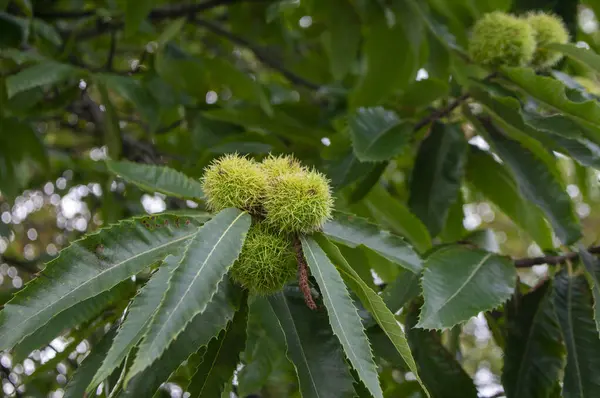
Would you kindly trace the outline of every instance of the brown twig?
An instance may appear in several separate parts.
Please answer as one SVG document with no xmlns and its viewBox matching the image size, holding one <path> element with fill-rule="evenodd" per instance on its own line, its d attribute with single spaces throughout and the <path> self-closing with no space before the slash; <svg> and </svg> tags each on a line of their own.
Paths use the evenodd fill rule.
<svg viewBox="0 0 600 398">
<path fill-rule="evenodd" d="M 294 240 L 294 248 L 298 265 L 298 276 L 299 286 L 304 296 L 306 304 L 311 310 L 315 310 L 317 307 L 312 296 L 308 280 L 308 267 L 304 255 L 301 243 L 297 236 Z"/>
<path fill-rule="evenodd" d="M 458 97 L 453 101 L 445 107 L 435 110 L 415 124 L 413 131 L 417 131 L 431 123 L 432 123 L 448 115 L 453 111 L 465 101 L 470 98 L 470 93 L 467 92 Z M 491 80 L 497 76 L 497 72 L 493 72 L 484 78 L 483 81 L 486 82 Z"/>
<path fill-rule="evenodd" d="M 156 8 L 150 11 L 148 15 L 149 19 L 155 22 L 182 17 L 189 17 L 202 12 L 208 11 L 217 7 L 232 4 L 237 2 L 246 1 L 264 2 L 267 0 L 209 0 L 201 3 L 181 5 L 172 5 Z M 90 39 L 104 34 L 110 32 L 122 29 L 124 25 L 123 21 L 115 20 L 105 21 L 97 17 L 95 26 L 76 32 L 77 39 L 80 40 Z M 37 15 L 45 15 L 45 19 L 62 19 L 69 19 L 68 16 L 72 15 L 75 20 L 78 16 L 85 17 L 91 16 L 90 12 L 83 12 L 79 13 L 75 11 L 71 13 L 66 12 L 47 13 L 45 14 L 37 13 Z M 68 37 L 74 30 L 67 30 L 62 33 Z"/>
<path fill-rule="evenodd" d="M 568 261 L 576 259 L 580 256 L 578 252 L 570 252 L 562 255 L 550 256 L 543 256 L 527 258 L 523 258 L 514 260 L 514 263 L 517 268 L 527 268 L 532 266 L 545 264 L 552 265 L 562 264 Z M 587 249 L 589 253 L 594 254 L 600 254 L 600 246 L 592 246 Z"/>
<path fill-rule="evenodd" d="M 287 79 L 294 84 L 306 87 L 313 90 L 318 90 L 320 86 L 301 77 L 287 69 L 279 62 L 270 56 L 262 49 L 258 47 L 244 38 L 236 35 L 218 25 L 206 20 L 193 17 L 195 18 L 191 18 L 191 22 L 197 25 L 205 28 L 213 33 L 226 39 L 237 45 L 244 47 L 250 50 L 260 62 L 272 69 L 279 72 Z"/>
</svg>

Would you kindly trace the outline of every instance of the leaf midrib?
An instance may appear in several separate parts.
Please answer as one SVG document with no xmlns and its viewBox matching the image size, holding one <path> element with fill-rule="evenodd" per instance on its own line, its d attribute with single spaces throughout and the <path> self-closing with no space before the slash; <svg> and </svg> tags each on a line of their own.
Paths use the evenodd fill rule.
<svg viewBox="0 0 600 398">
<path fill-rule="evenodd" d="M 171 312 L 166 320 L 162 325 L 156 335 L 155 340 L 162 334 L 169 322 L 172 317 L 177 311 L 179 307 L 191 289 L 199 275 L 203 272 L 202 271 L 212 256 L 215 250 L 220 244 L 224 237 L 229 231 L 237 222 L 242 216 L 246 214 L 245 212 L 241 212 L 230 224 L 227 228 L 221 235 L 218 240 L 213 246 L 211 250 L 191 281 L 186 290 L 177 303 L 175 307 Z M 190 247 L 189 244 L 186 248 L 181 260 L 179 264 L 183 263 L 187 256 Z M 200 312 L 200 313 L 204 311 L 205 306 Z"/>
<path fill-rule="evenodd" d="M 11 329 L 9 330 L 13 330 L 21 326 L 41 313 L 57 303 L 63 300 L 68 296 L 76 292 L 103 275 L 128 262 L 132 261 L 141 256 L 163 248 L 189 238 L 197 233 L 197 231 L 192 233 L 168 242 L 158 246 L 154 247 L 149 250 L 141 252 L 120 262 L 116 263 L 111 267 L 101 272 L 61 297 L 57 300 L 54 301 L 34 314 L 24 320 Z M 5 337 L 7 333 L 3 333 L 0 337 Z"/>
<path fill-rule="evenodd" d="M 466 285 L 472 280 L 475 275 L 484 264 L 494 253 L 489 253 L 483 257 L 483 258 L 477 265 L 474 269 L 455 293 L 450 296 L 443 304 L 434 311 L 431 312 L 431 315 L 420 322 L 422 324 L 429 320 L 433 314 L 437 314 L 438 313 L 463 290 Z"/>
<path fill-rule="evenodd" d="M 544 297 L 538 306 L 534 315 L 532 322 L 532 326 L 529 331 L 527 338 L 526 346 L 521 359 L 518 371 L 518 375 L 517 382 L 515 388 L 515 396 L 520 396 L 520 393 L 522 384 L 523 376 L 525 372 L 523 371 L 525 359 L 531 347 L 532 343 L 532 338 L 534 330 L 537 330 L 537 322 L 538 318 L 543 311 L 543 307 L 546 303 L 546 297 Z"/>
<path fill-rule="evenodd" d="M 207 382 L 209 379 L 210 375 L 215 367 L 216 362 L 219 357 L 221 350 L 226 339 L 227 335 L 230 330 L 229 328 L 228 330 L 226 330 L 222 340 L 221 340 L 216 354 L 213 359 L 213 360 L 202 385 L 202 387 L 197 395 L 201 397 Z M 232 323 L 230 326 L 233 327 L 233 320 Z M 201 365 L 200 363 L 199 368 Z"/>
<path fill-rule="evenodd" d="M 283 306 L 286 310 L 284 315 L 290 320 L 293 326 L 292 332 L 293 332 L 295 339 L 295 344 L 299 349 L 302 356 L 303 361 L 306 366 L 312 386 L 313 386 L 313 390 L 317 397 L 321 397 L 314 381 L 314 378 L 303 348 L 300 337 L 297 331 L 296 324 L 292 316 L 288 305 L 285 297 L 281 292 L 277 296 L 273 296 L 273 300 L 278 300 L 282 302 Z M 286 357 L 293 365 L 297 372 L 298 368 L 294 362 L 289 355 L 289 343 L 284 328 L 279 319 L 278 318 L 277 322 L 282 330 L 286 341 Z M 274 310 L 273 304 L 270 303 L 272 309 Z"/>
<path fill-rule="evenodd" d="M 575 361 L 577 379 L 579 394 L 580 397 L 584 397 L 583 390 L 584 392 L 581 376 L 578 357 L 577 349 L 574 338 L 574 331 L 572 319 L 572 278 L 569 274 L 568 278 L 567 293 L 567 321 L 569 329 L 569 340 L 572 345 L 573 349 L 573 354 Z"/>
<path fill-rule="evenodd" d="M 356 364 L 352 364 L 359 367 L 361 372 L 365 371 L 357 356 L 352 347 L 345 333 L 344 328 L 342 328 L 339 319 L 336 309 L 331 298 L 327 284 L 324 283 L 322 287 L 321 287 L 328 299 L 332 304 L 331 306 L 337 323 L 343 337 L 349 350 L 351 351 L 352 355 L 355 359 Z M 303 238 L 301 239 L 308 244 L 305 245 L 308 250 L 315 264 L 318 264 L 316 258 L 312 249 L 307 241 Z M 320 277 L 323 281 L 325 280 L 319 266 L 315 266 Z"/>
<path fill-rule="evenodd" d="M 364 153 L 370 151 L 373 146 L 381 139 L 381 137 L 392 129 L 396 127 L 401 125 L 401 121 L 400 120 L 396 120 L 393 124 L 388 126 L 376 136 L 374 138 L 367 146 L 364 151 Z"/>
<path fill-rule="evenodd" d="M 347 276 L 351 278 L 363 289 L 365 297 L 369 304 L 373 309 L 372 314 L 375 318 L 378 323 L 389 323 L 388 321 L 384 322 L 382 318 L 378 315 L 378 311 L 375 311 L 376 307 L 375 302 L 371 297 L 371 296 L 366 289 L 368 288 L 364 282 L 353 275 L 347 271 L 340 269 L 340 271 L 347 275 Z M 394 342 L 386 328 L 381 328 L 384 332 L 390 339 L 395 347 L 398 349 L 395 342 Z M 396 336 L 402 337 L 400 334 Z M 413 363 L 416 369 L 416 364 Z"/>
<path fill-rule="evenodd" d="M 282 295 L 281 299 L 287 311 L 287 315 L 294 326 L 292 331 L 293 331 L 296 342 L 300 352 L 303 360 L 306 365 L 306 368 L 309 374 L 311 383 L 313 387 L 313 391 L 316 393 L 317 397 L 320 397 L 319 391 L 315 383 L 311 368 L 310 369 L 309 363 L 306 357 L 303 346 L 300 342 L 301 340 L 299 335 L 297 331 L 296 323 L 293 318 L 286 300 Z"/>
</svg>

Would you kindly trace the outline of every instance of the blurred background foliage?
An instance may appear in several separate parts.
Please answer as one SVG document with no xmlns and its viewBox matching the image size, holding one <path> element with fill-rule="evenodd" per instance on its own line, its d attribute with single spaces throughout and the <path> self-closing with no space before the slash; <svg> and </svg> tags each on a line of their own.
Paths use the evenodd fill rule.
<svg viewBox="0 0 600 398">
<path fill-rule="evenodd" d="M 336 190 L 337 208 L 365 216 L 412 241 L 419 250 L 427 250 L 427 233 L 409 210 L 409 183 L 418 148 L 428 130 L 424 124 L 414 134 L 398 131 L 393 141 L 381 144 L 385 159 L 363 147 L 352 148 L 351 126 L 365 116 L 369 126 L 399 118 L 417 123 L 452 103 L 467 80 L 485 76 L 463 57 L 470 27 L 482 14 L 494 10 L 522 12 L 534 9 L 551 10 L 564 19 L 576 45 L 600 51 L 600 0 L 329 0 L 208 0 L 203 2 L 100 0 L 0 0 L 0 305 L 37 273 L 42 264 L 83 234 L 124 217 L 170 209 L 195 208 L 203 204 L 149 194 L 111 175 L 102 161 L 107 158 L 168 165 L 196 178 L 214 157 L 235 151 L 260 158 L 268 153 L 291 153 L 328 174 Z M 113 312 L 65 333 L 21 362 L 14 362 L 10 353 L 0 353 L 0 373 L 4 396 L 26 396 L 62 397 L 69 377 L 118 311 L 118 302 Z M 543 254 L 528 232 L 472 186 L 480 169 L 469 166 L 447 216 L 438 220 L 436 243 L 473 239 L 488 249 L 518 258 Z M 493 336 L 498 325 L 492 313 L 478 316 L 463 327 L 441 334 L 442 342 L 475 381 L 481 396 L 491 397 L 501 390 L 502 351 Z M 584 244 L 596 244 L 600 228 L 600 191 L 597 171 L 559 155 L 557 164 L 583 226 Z M 555 76 L 569 86 L 583 87 L 590 96 L 600 95 L 598 73 L 574 61 L 564 60 Z M 382 382 L 392 396 L 410 396 L 410 387 L 419 396 L 417 382 L 402 383 L 394 358 L 379 357 Z M 291 370 L 283 366 L 272 369 L 262 389 L 264 396 L 285 396 Z M 445 115 L 478 147 L 488 145 L 465 120 L 459 108 Z M 399 269 L 374 262 L 375 283 L 388 283 L 397 279 Z M 549 270 L 544 264 L 520 272 L 522 282 L 533 287 Z M 183 395 L 175 379 L 162 390 L 174 397 Z M 361 114 L 360 107 L 371 107 L 370 115 Z M 357 248 L 355 258 L 369 256 Z"/>
</svg>

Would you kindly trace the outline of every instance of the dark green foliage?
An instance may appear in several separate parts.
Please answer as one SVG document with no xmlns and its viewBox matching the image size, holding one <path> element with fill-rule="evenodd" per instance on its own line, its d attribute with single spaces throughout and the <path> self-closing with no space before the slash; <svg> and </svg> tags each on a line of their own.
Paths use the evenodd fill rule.
<svg viewBox="0 0 600 398">
<path fill-rule="evenodd" d="M 384 398 L 600 397 L 600 192 L 597 179 L 600 168 L 600 2 L 595 0 L 359 0 L 301 1 L 199 0 L 194 1 L 0 0 L 0 385 L 3 396 L 139 397 L 180 396 L 223 398 L 349 397 Z"/>
</svg>

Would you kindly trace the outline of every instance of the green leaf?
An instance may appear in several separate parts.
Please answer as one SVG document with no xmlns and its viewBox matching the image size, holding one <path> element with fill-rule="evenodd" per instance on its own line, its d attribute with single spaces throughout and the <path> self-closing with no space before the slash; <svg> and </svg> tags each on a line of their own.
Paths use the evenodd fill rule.
<svg viewBox="0 0 600 398">
<path fill-rule="evenodd" d="M 342 348 L 330 329 L 326 315 L 322 312 L 310 311 L 303 301 L 288 298 L 281 292 L 268 297 L 269 302 L 279 321 L 279 325 L 284 332 L 287 345 L 287 355 L 296 369 L 301 394 L 303 398 L 335 397 L 346 398 L 354 397 L 353 380 L 345 363 Z"/>
<path fill-rule="evenodd" d="M 33 12 L 32 5 L 30 0 L 15 0 L 14 2 L 28 18 L 33 16 Z"/>
<path fill-rule="evenodd" d="M 593 141 L 600 145 L 600 105 L 595 101 L 573 102 L 566 96 L 564 84 L 552 78 L 536 75 L 532 68 L 514 68 L 502 67 L 502 73 L 527 94 L 544 104 L 562 113 L 587 129 L 594 137 Z"/>
<path fill-rule="evenodd" d="M 210 119 L 239 125 L 251 130 L 268 131 L 286 138 L 294 142 L 314 145 L 316 141 L 323 137 L 326 133 L 312 130 L 312 128 L 305 126 L 299 121 L 277 109 L 274 110 L 274 114 L 270 117 L 257 107 L 249 107 L 229 108 L 224 108 L 203 112 L 203 115 Z"/>
<path fill-rule="evenodd" d="M 201 200 L 203 197 L 202 184 L 198 181 L 191 178 L 180 172 L 165 166 L 148 165 L 126 161 L 115 161 L 107 160 L 106 162 L 110 171 L 118 175 L 127 181 L 132 183 L 149 192 L 160 192 L 170 196 L 184 199 Z"/>
<path fill-rule="evenodd" d="M 201 101 L 205 101 L 207 89 L 206 82 L 206 75 L 203 64 L 200 59 L 191 56 L 172 43 L 168 43 L 156 53 L 154 65 L 159 76 L 172 87 L 192 96 Z"/>
<path fill-rule="evenodd" d="M 410 82 L 416 73 L 418 57 L 418 49 L 411 45 L 411 38 L 402 23 L 402 13 L 394 22 L 392 27 L 388 22 L 385 12 L 373 3 L 370 17 L 366 27 L 366 35 L 362 50 L 366 70 L 362 74 L 360 79 L 354 88 L 349 99 L 350 109 L 355 109 L 362 106 L 364 107 L 380 105 L 395 89 L 402 88 Z"/>
<path fill-rule="evenodd" d="M 100 365 L 112 343 L 116 331 L 114 327 L 103 337 L 97 345 L 93 347 L 90 353 L 76 370 L 66 387 L 64 397 L 71 398 L 78 398 L 86 396 L 85 392 L 88 385 Z"/>
<path fill-rule="evenodd" d="M 592 291 L 594 302 L 594 318 L 598 332 L 600 333 L 600 261 L 584 248 L 580 248 L 579 253 L 580 257 L 585 268 L 586 273 L 585 273 Z"/>
<path fill-rule="evenodd" d="M 404 267 L 414 273 L 419 273 L 422 268 L 422 261 L 416 252 L 401 238 L 386 231 L 382 231 L 374 224 L 369 223 L 367 220 L 355 216 L 336 213 L 335 218 L 331 221 L 327 222 L 323 228 L 323 233 L 329 238 L 337 242 L 350 247 L 356 247 L 362 245 L 374 251 L 389 260 Z"/>
<path fill-rule="evenodd" d="M 380 106 L 375 108 L 358 108 L 355 113 L 350 115 L 349 120 L 349 129 L 352 140 L 354 151 L 358 159 L 362 162 L 373 162 L 389 160 L 401 153 L 411 137 L 413 129 L 411 125 L 402 122 L 394 112 L 386 110 Z"/>
<path fill-rule="evenodd" d="M 472 380 L 453 356 L 442 344 L 437 332 L 419 329 L 415 327 L 418 315 L 418 307 L 414 304 L 407 316 L 405 328 L 409 344 L 418 367 L 421 377 L 432 397 L 447 398 L 478 398 L 477 390 Z"/>
<path fill-rule="evenodd" d="M 592 69 L 596 72 L 600 72 L 600 55 L 597 54 L 591 49 L 579 47 L 574 44 L 569 43 L 567 44 L 555 43 L 551 43 L 544 46 L 545 49 L 561 52 L 566 55 L 586 65 Z"/>
<path fill-rule="evenodd" d="M 564 351 L 561 333 L 551 301 L 552 283 L 546 282 L 525 296 L 512 299 L 505 307 L 507 315 L 507 334 L 502 381 L 507 397 L 524 398 L 531 398 L 543 396 L 550 396 L 563 368 Z"/>
<path fill-rule="evenodd" d="M 125 22 L 125 36 L 131 36 L 137 32 L 141 24 L 146 18 L 155 4 L 155 0 L 145 0 L 133 2 L 125 0 L 121 6 L 124 6 Z"/>
<path fill-rule="evenodd" d="M 414 214 L 424 223 L 432 236 L 436 236 L 442 230 L 450 207 L 455 200 L 462 181 L 464 166 L 466 158 L 467 142 L 459 125 L 447 125 L 435 123 L 428 137 L 421 143 L 411 176 L 409 206 Z"/>
<path fill-rule="evenodd" d="M 98 295 L 77 303 L 74 306 L 63 311 L 54 317 L 47 323 L 43 326 L 17 344 L 12 352 L 12 357 L 15 362 L 21 362 L 33 351 L 40 348 L 51 341 L 64 331 L 73 328 L 82 323 L 90 320 L 101 314 L 104 309 L 117 302 L 124 299 L 128 299 L 134 293 L 134 287 L 131 281 L 124 281 L 113 288 Z"/>
<path fill-rule="evenodd" d="M 244 295 L 240 309 L 235 315 L 232 321 L 228 326 L 226 330 L 222 331 L 218 337 L 214 339 L 209 343 L 203 356 L 202 362 L 197 368 L 196 372 L 193 376 L 189 385 L 188 390 L 192 398 L 196 398 L 207 397 L 211 398 L 220 396 L 223 392 L 226 384 L 233 375 L 239 360 L 239 355 L 244 349 L 246 342 L 246 330 L 248 313 L 247 300 L 247 295 Z"/>
<path fill-rule="evenodd" d="M 335 264 L 345 282 L 357 295 L 367 310 L 371 313 L 373 317 L 388 337 L 402 357 L 416 378 L 422 385 L 428 397 L 429 395 L 428 391 L 422 383 L 413 357 L 403 331 L 394 315 L 386 305 L 381 297 L 365 284 L 357 273 L 350 266 L 344 258 L 337 247 L 320 234 L 316 234 L 314 238 L 320 247 Z"/>
<path fill-rule="evenodd" d="M 0 136 L 0 189 L 5 196 L 12 197 L 17 196 L 20 192 L 29 182 L 34 173 L 33 165 L 39 167 L 47 167 L 48 161 L 45 149 L 40 139 L 30 125 L 12 118 L 0 118 L 0 131 L 4 132 Z"/>
<path fill-rule="evenodd" d="M 188 18 L 183 17 L 172 21 L 166 26 L 156 41 L 161 48 L 170 41 L 175 39 L 180 33 L 183 28 L 184 28 Z"/>
<path fill-rule="evenodd" d="M 74 77 L 78 75 L 78 70 L 70 65 L 60 63 L 53 61 L 44 61 L 32 66 L 6 78 L 6 90 L 9 99 L 18 93 L 34 88 L 49 85 L 57 84 Z"/>
<path fill-rule="evenodd" d="M 379 223 L 390 228 L 392 232 L 396 233 L 404 237 L 415 246 L 419 252 L 423 253 L 430 249 L 432 245 L 431 237 L 426 227 L 398 198 L 394 197 L 380 184 L 373 188 L 364 202 L 371 212 L 375 220 Z"/>
<path fill-rule="evenodd" d="M 103 121 L 104 141 L 108 150 L 108 155 L 114 159 L 119 159 L 121 155 L 123 146 L 119 119 L 112 101 L 111 100 L 107 88 L 104 83 L 98 83 L 98 90 L 100 94 L 105 111 L 105 116 Z"/>
<path fill-rule="evenodd" d="M 152 397 L 161 384 L 167 380 L 170 374 L 176 370 L 181 363 L 203 346 L 207 345 L 211 339 L 219 334 L 233 318 L 235 313 L 239 308 L 242 295 L 241 289 L 232 284 L 227 277 L 219 285 L 217 292 L 214 296 L 204 312 L 195 316 L 183 331 L 159 358 L 141 373 L 132 378 L 118 397 L 127 398 Z"/>
<path fill-rule="evenodd" d="M 324 46 L 329 55 L 331 73 L 335 80 L 342 80 L 351 69 L 356 60 L 360 46 L 361 36 L 361 24 L 360 19 L 352 4 L 347 0 L 334 0 L 332 1 L 315 3 L 315 7 L 320 7 L 314 11 L 319 11 L 319 16 L 323 19 L 323 23 L 327 26 L 327 31 L 323 33 L 323 38 Z"/>
<path fill-rule="evenodd" d="M 466 234 L 466 230 L 463 224 L 465 217 L 465 210 L 464 212 L 465 204 L 464 197 L 462 189 L 459 189 L 456 198 L 448 210 L 448 213 L 443 227 L 438 237 L 443 243 L 453 243 L 461 239 Z"/>
<path fill-rule="evenodd" d="M 562 331 L 567 351 L 567 363 L 564 372 L 564 376 L 562 396 L 566 398 L 600 397 L 600 375 L 597 371 L 600 367 L 600 338 L 593 317 L 592 299 L 589 285 L 583 275 L 577 276 L 571 276 L 564 269 L 555 277 L 554 302 L 555 309 Z"/>
<path fill-rule="evenodd" d="M 434 101 L 448 95 L 449 89 L 448 84 L 438 79 L 430 79 L 426 79 L 412 82 L 403 92 L 399 100 L 403 107 L 406 108 L 414 109 L 431 106 Z"/>
<path fill-rule="evenodd" d="M 20 47 L 26 41 L 29 34 L 28 28 L 25 20 L 14 16 L 0 10 L 0 29 L 3 33 L 0 37 L 0 47 Z"/>
<path fill-rule="evenodd" d="M 176 217 L 164 215 L 157 217 L 138 217 L 127 220 L 100 230 L 72 243 L 55 259 L 50 262 L 37 278 L 30 282 L 11 299 L 0 314 L 0 349 L 9 349 L 24 338 L 34 332 L 62 311 L 71 307 L 77 303 L 99 294 L 109 289 L 171 253 L 182 248 L 187 241 L 198 232 L 198 223 L 193 219 L 177 227 L 175 223 Z M 65 281 L 60 284 L 55 281 Z"/>
<path fill-rule="evenodd" d="M 384 290 L 382 291 L 381 296 L 384 301 L 386 306 L 394 313 L 398 312 L 402 308 L 410 301 L 420 294 L 420 274 L 413 273 L 408 271 L 402 271 L 396 278 L 396 279 L 386 286 Z"/>
<path fill-rule="evenodd" d="M 530 235 L 542 249 L 553 249 L 552 232 L 544 218 L 543 214 L 539 208 L 526 200 L 521 195 L 517 183 L 513 177 L 504 166 L 495 161 L 491 155 L 481 150 L 471 146 L 466 169 L 466 177 L 476 190 L 480 192 L 518 225 L 522 230 Z"/>
<path fill-rule="evenodd" d="M 279 326 L 279 321 L 267 298 L 263 296 L 250 296 L 249 301 L 249 310 L 245 351 L 243 355 L 245 365 L 238 374 L 238 395 L 244 397 L 260 391 L 268 382 L 269 377 L 283 368 L 293 368 L 286 356 L 286 338 L 282 330 Z M 341 357 L 341 347 L 337 347 Z"/>
<path fill-rule="evenodd" d="M 125 384 L 135 375 L 151 365 L 183 330 L 195 315 L 203 312 L 215 293 L 219 282 L 238 256 L 252 219 L 247 213 L 232 208 L 222 211 L 203 226 L 193 238 L 189 240 L 179 266 L 171 274 L 168 289 L 156 313 L 140 346 L 137 356 L 125 379 Z"/>
<path fill-rule="evenodd" d="M 441 44 L 446 48 L 450 50 L 458 50 L 459 53 L 464 51 L 457 45 L 455 36 L 447 29 L 449 28 L 436 20 L 428 9 L 427 3 L 416 0 L 406 0 L 408 6 L 415 11 L 418 16 L 423 20 L 425 25 L 431 32 L 439 42 Z"/>
<path fill-rule="evenodd" d="M 481 250 L 474 250 L 461 246 L 446 246 L 432 253 L 426 260 L 422 283 L 424 302 L 417 327 L 429 329 L 441 329 L 450 328 L 457 324 L 468 320 L 482 311 L 490 310 L 499 306 L 509 299 L 513 292 L 516 284 L 516 270 L 514 264 L 506 258 Z"/>
<path fill-rule="evenodd" d="M 273 112 L 269 99 L 262 86 L 249 75 L 223 58 L 208 58 L 204 57 L 202 61 L 206 68 L 208 75 L 208 79 L 212 88 L 219 92 L 224 87 L 231 90 L 233 96 L 250 102 L 257 103 L 267 115 L 271 116 Z"/>
<path fill-rule="evenodd" d="M 95 375 L 87 390 L 90 393 L 120 365 L 130 352 L 139 342 L 146 332 L 156 310 L 159 306 L 164 294 L 167 289 L 171 272 L 178 266 L 181 259 L 181 255 L 168 255 L 159 269 L 155 272 L 147 283 L 141 289 L 130 305 L 127 315 L 120 327 L 112 345 L 105 358 L 101 366 Z"/>
<path fill-rule="evenodd" d="M 519 143 L 507 137 L 495 126 L 490 122 L 484 124 L 488 140 L 494 149 L 514 176 L 519 189 L 523 196 L 535 204 L 543 211 L 553 227 L 558 238 L 565 244 L 571 244 L 578 240 L 581 235 L 578 219 L 574 211 L 572 202 L 558 178 L 558 171 L 552 169 L 553 166 L 548 164 L 541 159 L 539 155 L 525 148 Z"/>
<path fill-rule="evenodd" d="M 375 186 L 377 186 L 380 179 L 391 162 L 379 162 L 373 167 L 371 171 L 366 174 L 353 188 L 348 198 L 349 204 L 353 204 L 359 202 L 364 199 Z"/>
<path fill-rule="evenodd" d="M 140 113 L 144 120 L 148 122 L 151 132 L 157 130 L 160 120 L 160 108 L 159 104 L 147 88 L 143 86 L 140 82 L 132 77 L 128 77 L 108 74 L 102 74 L 95 77 L 110 89 L 115 91 L 122 97 L 131 102 Z"/>
<path fill-rule="evenodd" d="M 311 237 L 301 236 L 302 245 L 308 265 L 320 288 L 334 334 L 338 337 L 350 362 L 356 371 L 360 379 L 375 398 L 383 397 L 375 364 L 373 360 L 371 349 L 356 309 L 353 304 L 346 287 L 340 275 L 325 253 Z"/>
</svg>

